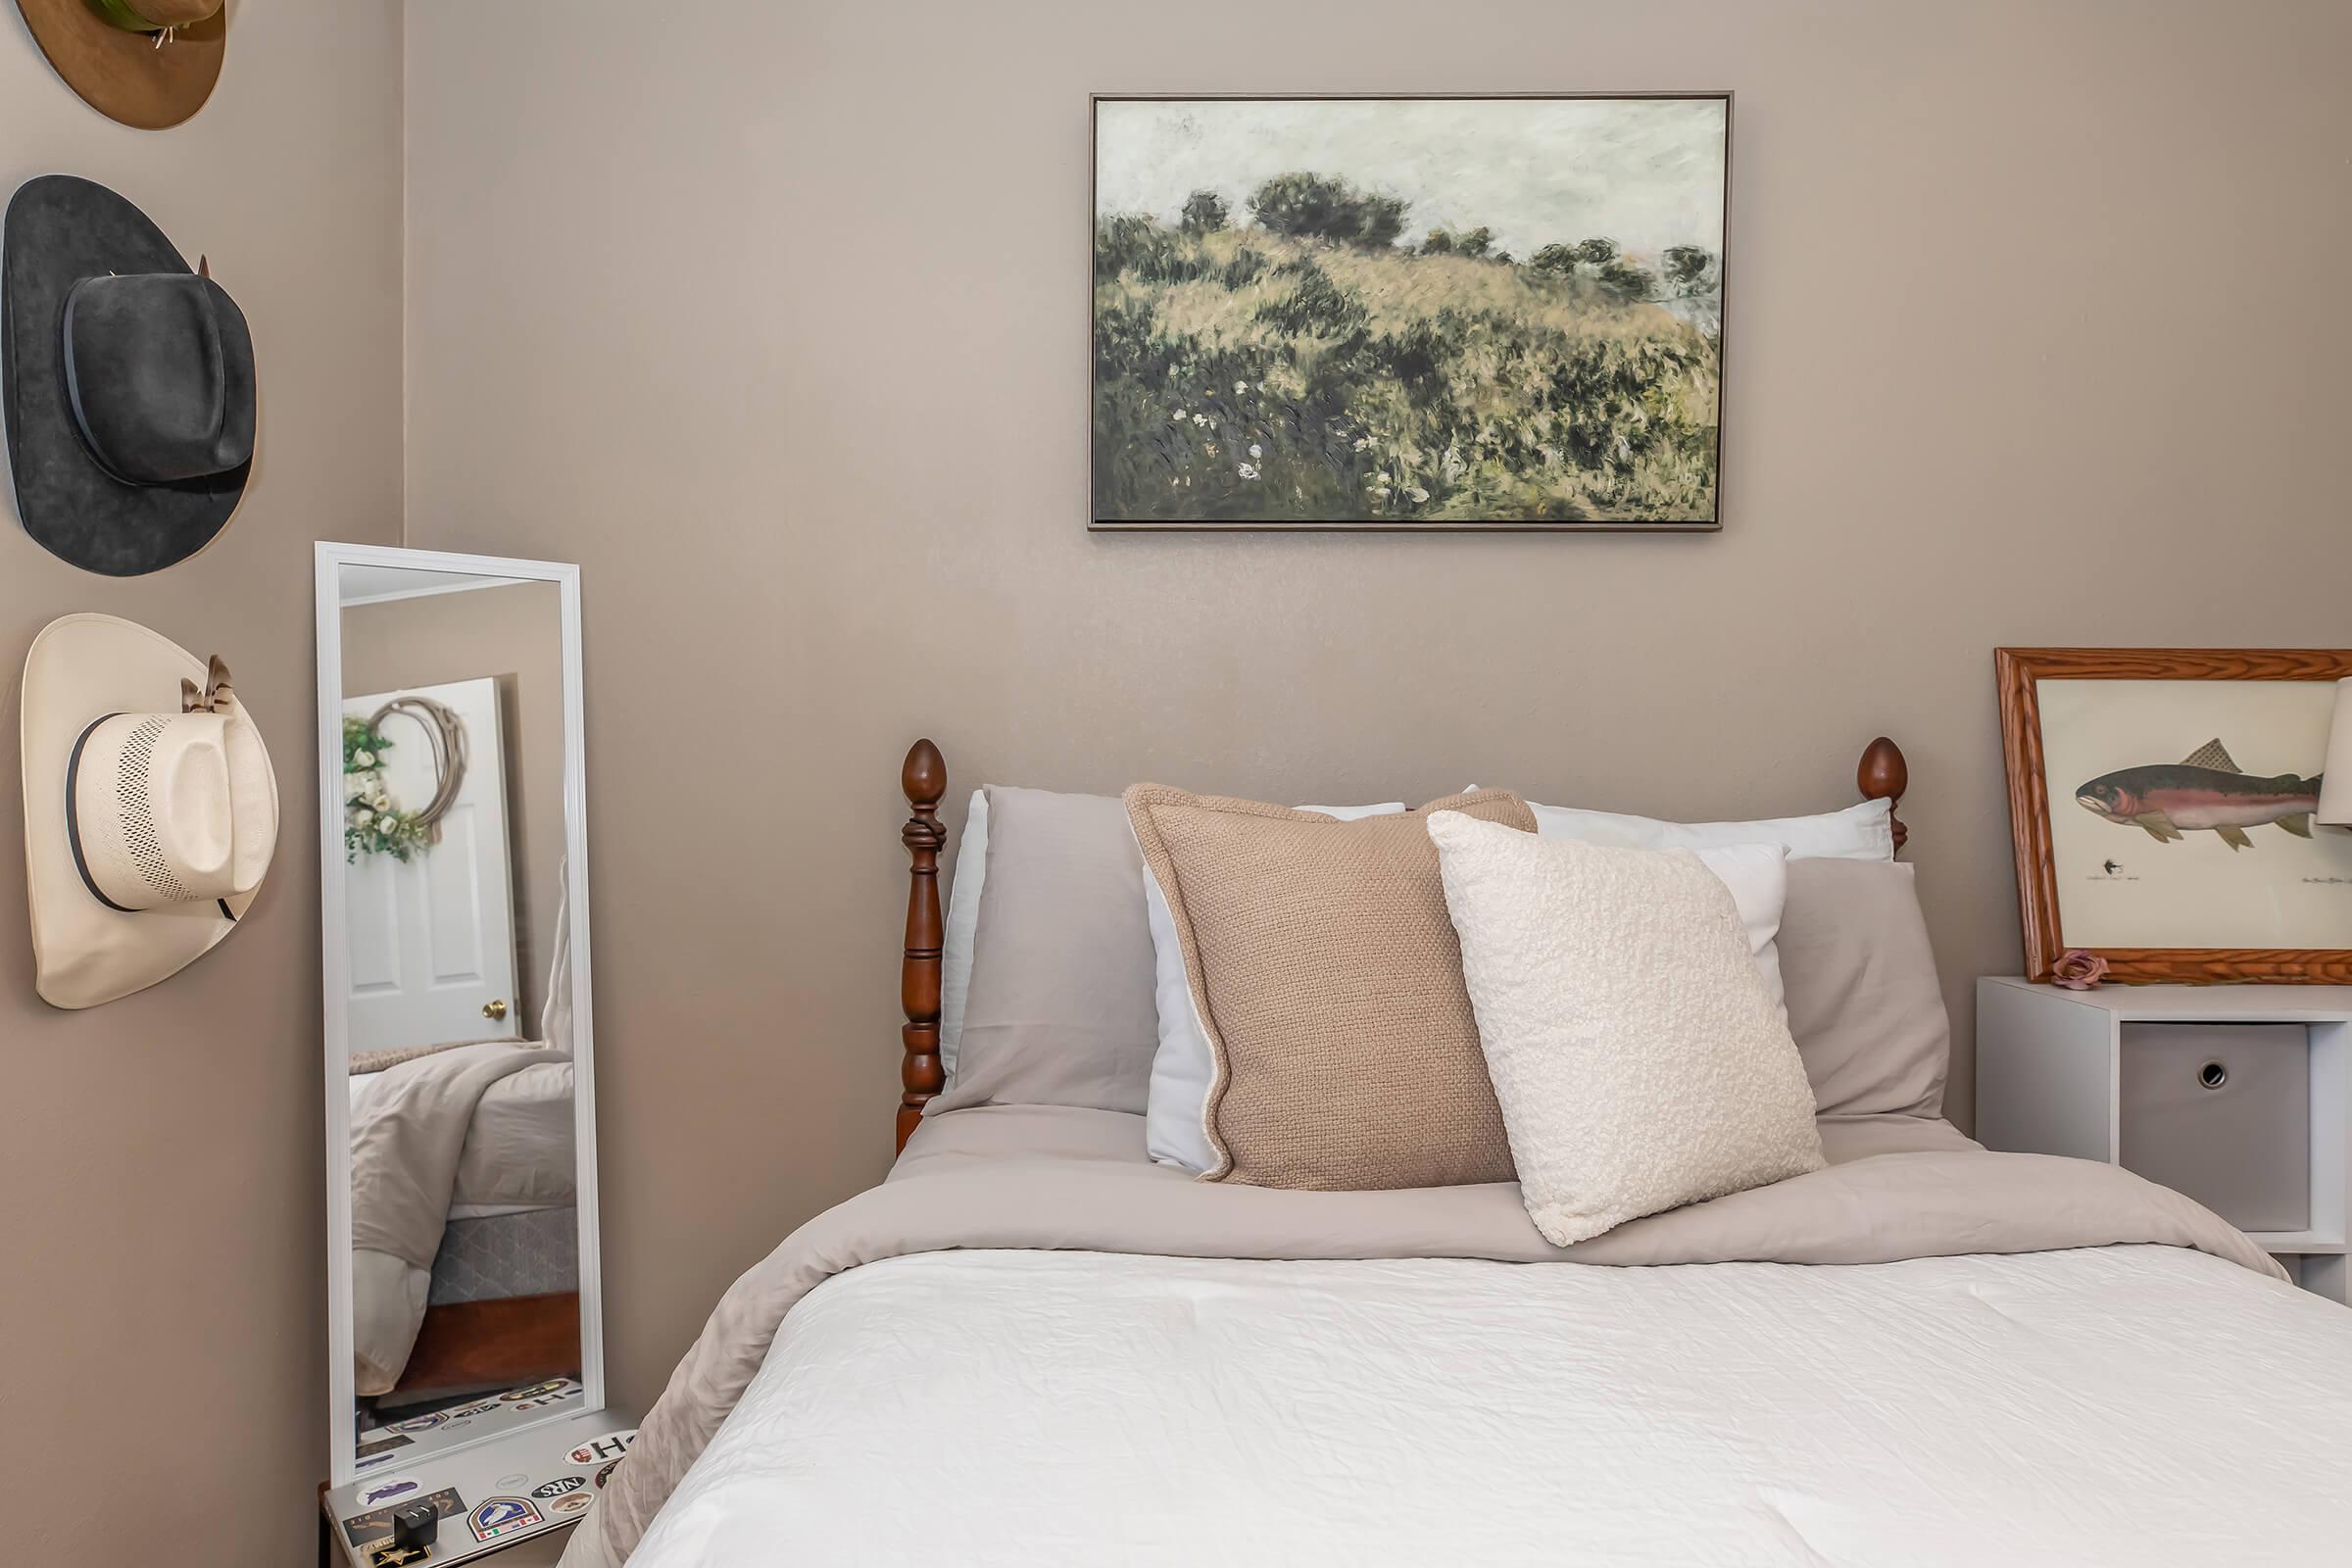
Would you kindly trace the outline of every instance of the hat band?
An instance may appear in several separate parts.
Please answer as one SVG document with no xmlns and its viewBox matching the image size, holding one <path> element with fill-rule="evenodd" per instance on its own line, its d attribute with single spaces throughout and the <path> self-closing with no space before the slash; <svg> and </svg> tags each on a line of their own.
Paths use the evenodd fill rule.
<svg viewBox="0 0 2352 1568">
<path fill-rule="evenodd" d="M 108 24 L 123 30 L 144 33 L 154 33 L 165 29 L 137 13 L 123 0 L 89 0 L 92 9 Z"/>
<path fill-rule="evenodd" d="M 216 4 L 202 17 L 185 17 L 175 22 L 159 22 L 146 15 L 129 0 L 87 0 L 90 6 L 104 22 L 120 29 L 149 35 L 174 32 L 178 27 L 191 25 L 197 21 L 207 20 L 220 8 Z"/>
<path fill-rule="evenodd" d="M 65 788 L 66 814 L 69 845 L 77 873 L 92 897 L 109 908 L 124 913 L 137 912 L 107 898 L 99 888 L 89 869 L 81 841 L 77 803 L 77 775 L 87 742 L 98 727 L 112 718 L 126 716 L 121 713 L 107 713 L 93 720 L 77 737 L 70 756 Z"/>
</svg>

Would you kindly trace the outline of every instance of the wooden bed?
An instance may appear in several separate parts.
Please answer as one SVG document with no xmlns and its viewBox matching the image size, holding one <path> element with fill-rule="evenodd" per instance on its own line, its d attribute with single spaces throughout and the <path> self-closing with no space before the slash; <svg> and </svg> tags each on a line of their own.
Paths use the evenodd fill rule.
<svg viewBox="0 0 2352 1568">
<path fill-rule="evenodd" d="M 903 764 L 901 786 L 912 813 L 900 834 L 910 858 L 909 886 L 901 966 L 901 1004 L 906 1021 L 902 1030 L 902 1094 L 896 1116 L 896 1144 L 903 1150 L 929 1101 L 944 1090 L 945 1076 L 939 1048 L 944 922 L 938 883 L 941 854 L 948 838 L 937 812 L 948 787 L 948 767 L 938 746 L 923 738 L 912 745 Z M 1861 798 L 1898 804 L 1908 786 L 1907 762 L 1895 743 L 1884 736 L 1874 739 L 1861 755 L 1855 778 Z M 1904 824 L 1890 817 L 1894 844 L 1898 854 L 1908 840 Z"/>
<path fill-rule="evenodd" d="M 557 1376 L 578 1377 L 581 1357 L 579 1294 L 575 1291 L 429 1305 L 397 1387 L 381 1400 L 392 1405 L 438 1395 L 494 1387 L 510 1388 Z"/>
</svg>

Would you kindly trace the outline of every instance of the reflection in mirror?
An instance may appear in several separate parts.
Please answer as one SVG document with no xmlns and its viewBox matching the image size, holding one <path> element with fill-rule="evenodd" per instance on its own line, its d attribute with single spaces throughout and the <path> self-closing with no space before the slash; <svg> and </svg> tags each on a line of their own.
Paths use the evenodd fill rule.
<svg viewBox="0 0 2352 1568">
<path fill-rule="evenodd" d="M 362 1475 L 581 1407 L 583 1391 L 565 807 L 564 672 L 561 586 L 555 582 L 346 562 L 340 568 L 344 988 L 338 999 L 349 1052 L 353 1471 Z"/>
</svg>

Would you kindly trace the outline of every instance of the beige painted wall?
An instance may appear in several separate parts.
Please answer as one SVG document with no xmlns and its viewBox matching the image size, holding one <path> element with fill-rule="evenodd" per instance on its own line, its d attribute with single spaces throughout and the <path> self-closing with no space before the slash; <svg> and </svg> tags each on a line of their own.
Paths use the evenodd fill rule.
<svg viewBox="0 0 2352 1568">
<path fill-rule="evenodd" d="M 244 0 L 217 96 L 190 124 L 167 134 L 135 132 L 92 113 L 50 73 L 12 5 L 0 7 L 0 191 L 59 170 L 105 180 L 147 210 L 191 259 L 201 250 L 250 318 L 261 368 L 259 452 L 252 485 L 231 527 L 194 561 L 127 582 L 78 571 L 39 549 L 0 509 L 0 1470 L 9 1561 L 122 1565 L 160 1551 L 199 1563 L 308 1563 L 326 1450 L 311 542 L 316 536 L 396 543 L 401 512 L 399 9 L 391 0 Z M 36 1001 L 23 897 L 17 662 L 41 624 L 77 610 L 123 614 L 228 663 L 274 755 L 283 808 L 275 869 L 243 930 L 167 984 L 95 1010 L 61 1013 Z"/>
<path fill-rule="evenodd" d="M 1989 656 L 1999 643 L 2343 644 L 2352 556 L 2341 463 L 2352 314 L 2326 267 L 2352 246 L 2350 9 L 2320 3 L 1680 1 L 1356 4 L 707 6 L 661 27 L 613 0 L 414 0 L 409 12 L 411 543 L 578 560 L 585 590 L 609 1319 L 619 1393 L 648 1400 L 726 1282 L 811 1213 L 882 1172 L 895 1095 L 898 760 L 918 733 L 943 744 L 958 797 L 983 778 L 1103 791 L 1142 777 L 1278 799 L 1428 798 L 1477 778 L 1551 801 L 1686 815 L 1788 812 L 1846 804 L 1858 749 L 1885 730 L 1910 753 L 1916 856 L 1960 1036 L 1954 1109 L 1969 1114 L 1969 978 L 2020 963 Z M 1712 538 L 1089 537 L 1083 521 L 1089 90 L 1611 89 L 1737 89 L 1725 532 Z"/>
<path fill-rule="evenodd" d="M 560 588 L 554 583 L 531 582 L 348 606 L 343 612 L 343 691 L 347 697 L 493 676 L 498 681 L 516 949 L 515 1015 L 522 1036 L 536 1038 L 555 935 L 564 848 L 563 677 Z"/>
</svg>

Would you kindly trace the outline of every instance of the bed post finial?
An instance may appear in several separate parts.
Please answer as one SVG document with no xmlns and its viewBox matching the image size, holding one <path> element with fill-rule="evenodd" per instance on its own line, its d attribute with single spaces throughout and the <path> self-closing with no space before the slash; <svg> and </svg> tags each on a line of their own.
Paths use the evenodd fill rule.
<svg viewBox="0 0 2352 1568">
<path fill-rule="evenodd" d="M 1889 803 L 1889 819 L 1894 847 L 1898 854 L 1907 843 L 1907 828 L 1891 813 L 1907 789 L 1908 779 L 1907 762 L 1899 747 L 1887 737 L 1882 736 L 1873 740 L 1862 755 L 1857 772 L 1858 787 L 1865 800 L 1886 799 Z"/>
<path fill-rule="evenodd" d="M 910 882 L 902 964 L 902 1006 L 906 1021 L 903 1028 L 902 1098 L 896 1120 L 896 1147 L 903 1149 L 921 1116 L 924 1105 L 945 1087 L 940 1036 L 943 925 L 938 886 L 939 857 L 948 837 L 936 810 L 947 790 L 948 776 L 943 755 L 931 741 L 921 738 L 908 751 L 902 771 L 902 789 L 913 812 L 900 835 L 910 857 Z"/>
</svg>

